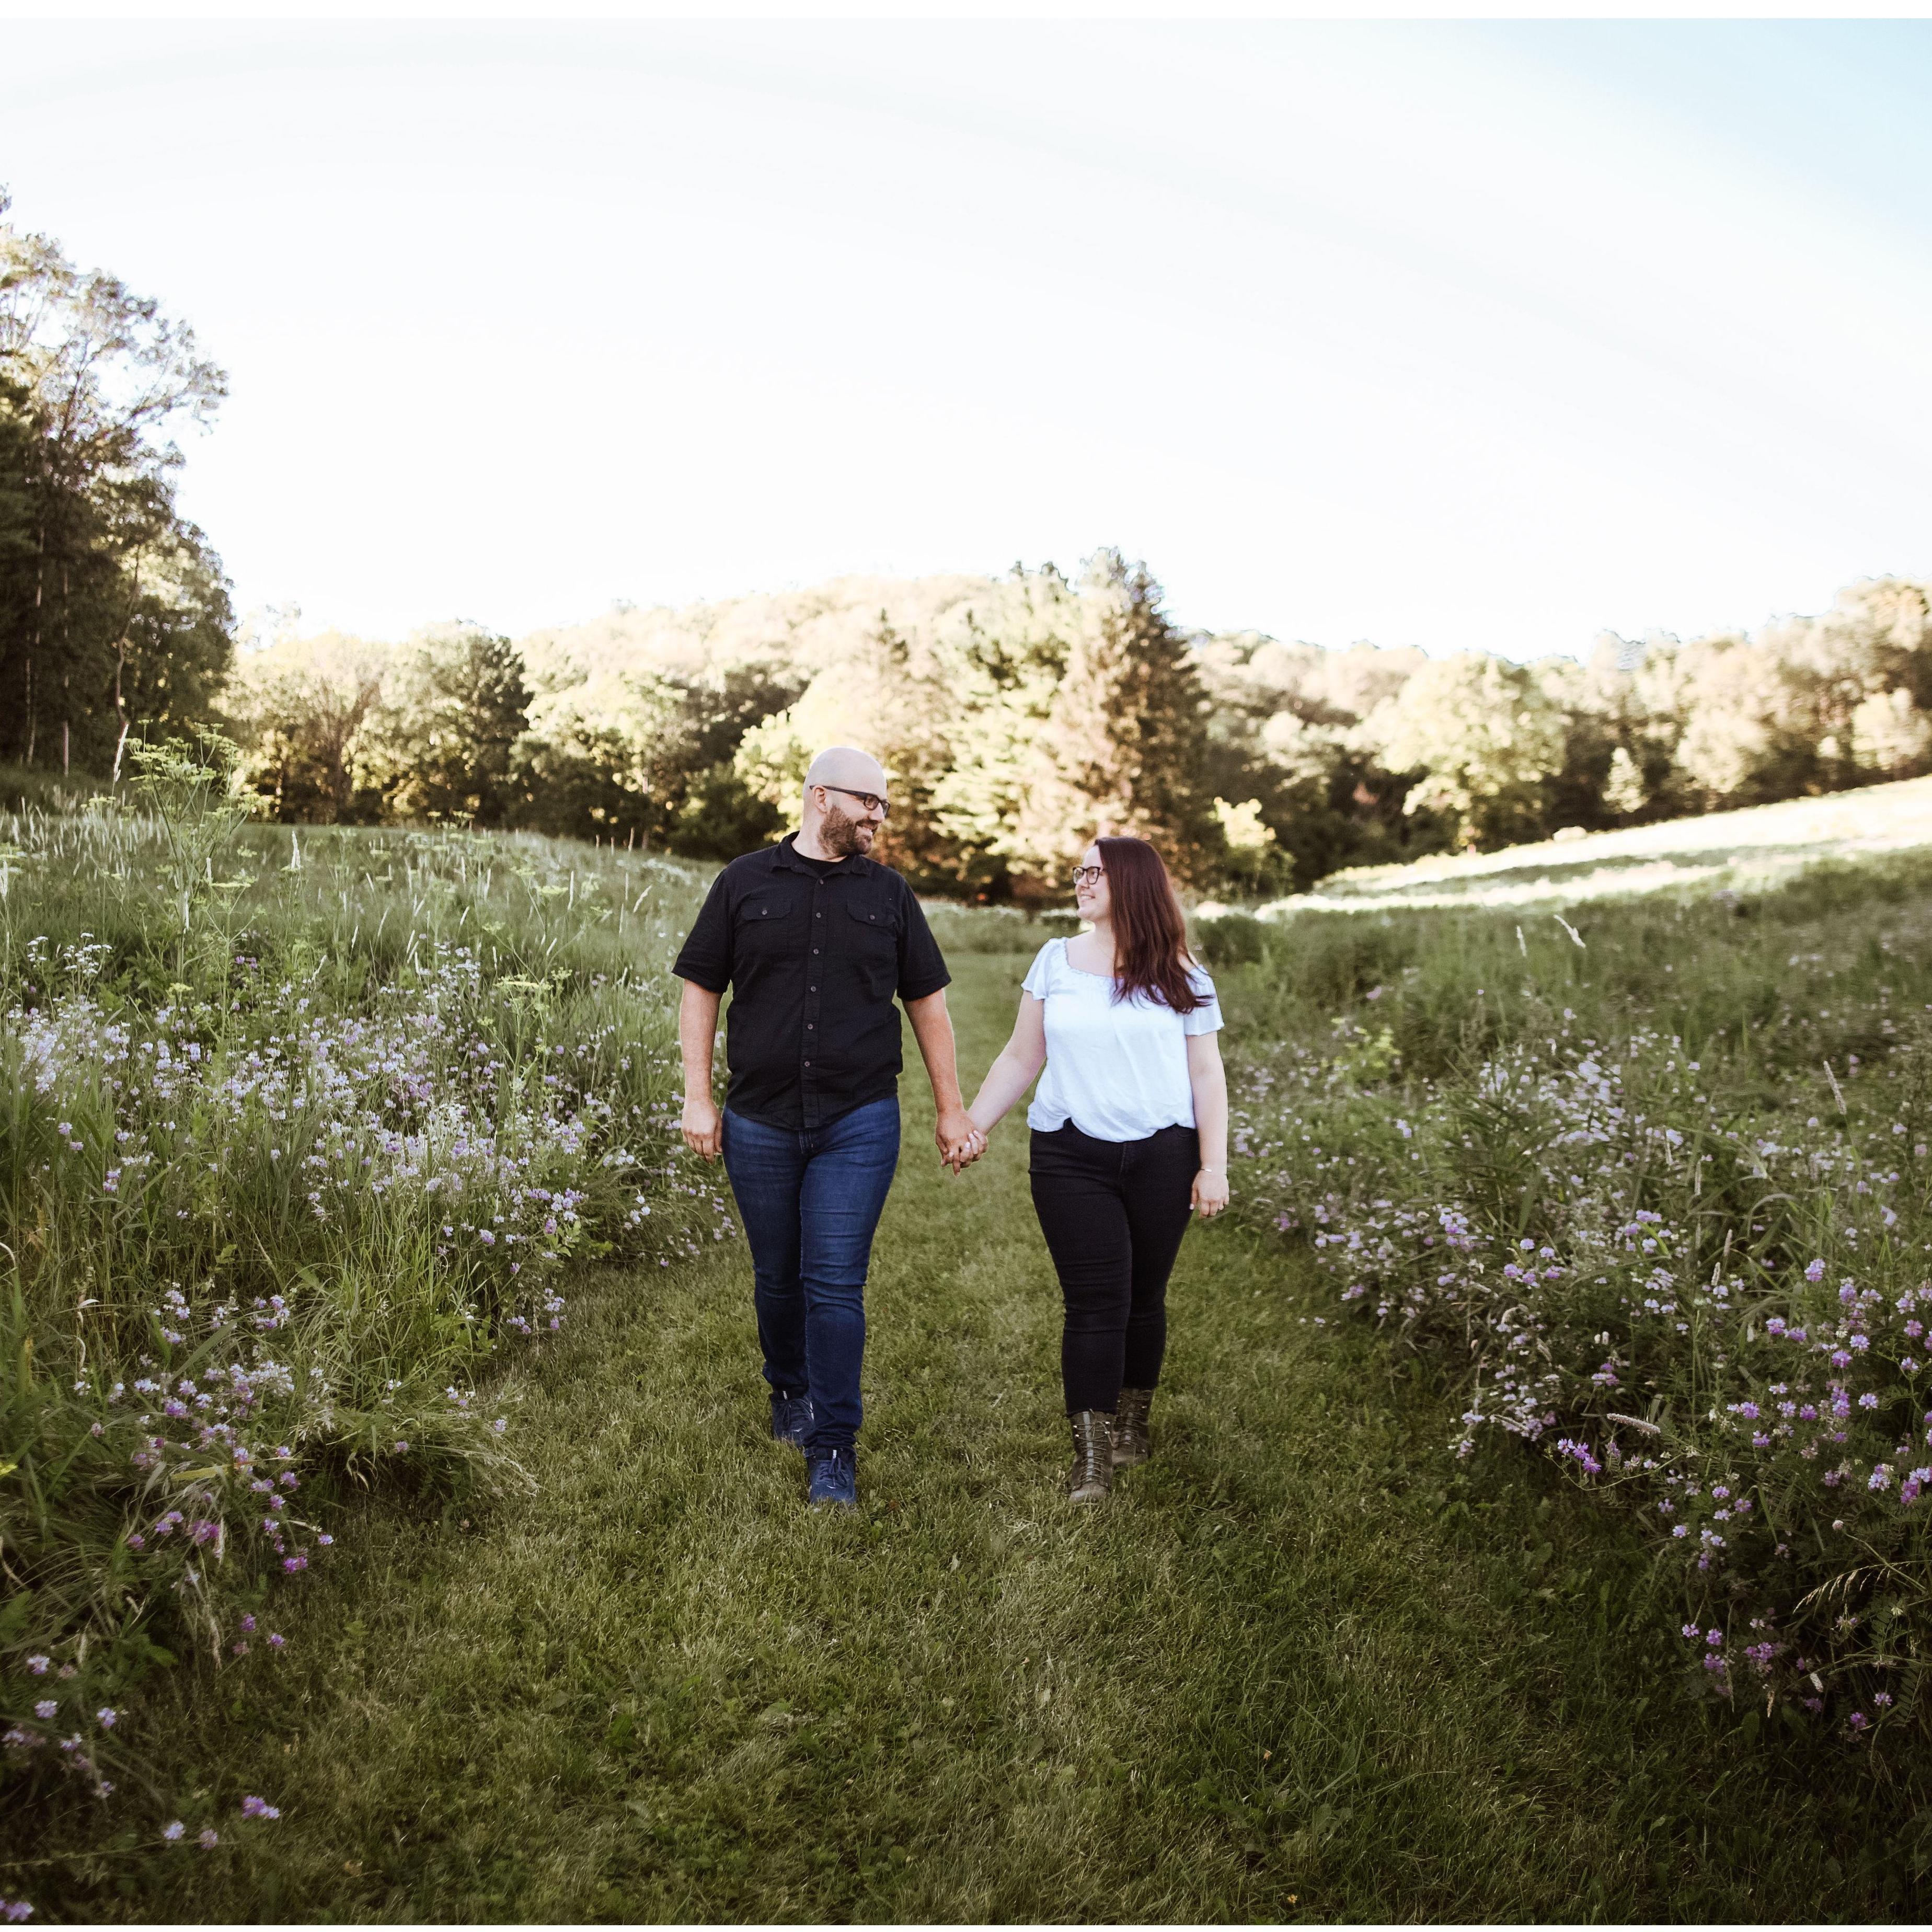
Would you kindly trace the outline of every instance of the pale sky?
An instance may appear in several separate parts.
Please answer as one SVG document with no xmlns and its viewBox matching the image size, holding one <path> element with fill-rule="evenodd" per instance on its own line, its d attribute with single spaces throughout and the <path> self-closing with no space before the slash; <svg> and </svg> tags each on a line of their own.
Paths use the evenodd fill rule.
<svg viewBox="0 0 1932 1932">
<path fill-rule="evenodd" d="M 1148 562 L 1183 622 L 1319 641 L 1581 652 L 1599 630 L 1694 633 L 1822 607 L 1841 584 L 1884 572 L 1932 572 L 1931 28 L 1923 23 L 1052 23 L 154 24 L 10 24 L 0 88 L 0 169 L 20 221 L 160 298 L 230 370 L 233 393 L 212 435 L 191 441 L 182 498 L 226 561 L 240 608 L 299 603 L 304 620 L 389 637 L 452 616 L 516 632 L 604 608 L 789 587 L 851 572 L 998 571 L 1114 545 Z"/>
</svg>

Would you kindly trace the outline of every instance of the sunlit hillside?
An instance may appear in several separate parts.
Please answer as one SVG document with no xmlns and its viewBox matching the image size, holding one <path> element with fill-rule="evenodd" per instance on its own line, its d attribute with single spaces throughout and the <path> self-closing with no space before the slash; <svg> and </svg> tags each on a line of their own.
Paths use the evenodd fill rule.
<svg viewBox="0 0 1932 1932">
<path fill-rule="evenodd" d="M 1575 902 L 1604 896 L 1661 890 L 1762 888 L 1816 864 L 1932 846 L 1932 778 L 1922 778 L 1810 798 L 1605 832 L 1558 838 L 1480 855 L 1432 856 L 1405 866 L 1354 868 L 1334 874 L 1311 892 L 1280 899 L 1262 908 L 1262 916 L 1277 917 L 1306 910 L 1365 910 L 1390 906 L 1432 907 Z"/>
</svg>

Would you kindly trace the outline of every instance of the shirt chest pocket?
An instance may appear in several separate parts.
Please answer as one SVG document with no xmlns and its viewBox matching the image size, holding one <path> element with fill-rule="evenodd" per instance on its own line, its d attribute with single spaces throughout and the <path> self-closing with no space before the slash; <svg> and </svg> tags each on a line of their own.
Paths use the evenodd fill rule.
<svg viewBox="0 0 1932 1932">
<path fill-rule="evenodd" d="M 749 896 L 736 908 L 733 925 L 734 953 L 745 959 L 769 959 L 796 950 L 797 942 L 795 902 L 788 895 L 764 893 Z"/>
<path fill-rule="evenodd" d="M 867 991 L 875 998 L 890 998 L 897 987 L 900 924 L 897 911 L 887 906 L 854 901 L 845 908 L 845 917 L 841 921 L 844 950 L 857 965 Z"/>
</svg>

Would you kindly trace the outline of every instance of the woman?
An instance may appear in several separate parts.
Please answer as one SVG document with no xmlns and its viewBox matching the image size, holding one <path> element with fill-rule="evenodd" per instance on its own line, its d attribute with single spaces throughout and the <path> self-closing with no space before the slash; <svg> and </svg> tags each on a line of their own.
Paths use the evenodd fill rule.
<svg viewBox="0 0 1932 1932">
<path fill-rule="evenodd" d="M 1062 1373 L 1075 1451 L 1068 1495 L 1076 1502 L 1098 1501 L 1109 1492 L 1112 1468 L 1144 1462 L 1149 1453 L 1148 1412 L 1165 1349 L 1166 1282 L 1191 1213 L 1211 1218 L 1228 1204 L 1226 1087 L 1215 1034 L 1222 1024 L 1212 982 L 1187 955 L 1182 914 L 1166 867 L 1153 846 L 1137 837 L 1106 837 L 1089 846 L 1073 876 L 1078 910 L 1092 930 L 1043 946 L 1025 978 L 1016 1028 L 968 1112 L 980 1132 L 987 1134 L 1046 1068 L 1029 1113 L 1032 1196 L 1064 1297 Z"/>
</svg>

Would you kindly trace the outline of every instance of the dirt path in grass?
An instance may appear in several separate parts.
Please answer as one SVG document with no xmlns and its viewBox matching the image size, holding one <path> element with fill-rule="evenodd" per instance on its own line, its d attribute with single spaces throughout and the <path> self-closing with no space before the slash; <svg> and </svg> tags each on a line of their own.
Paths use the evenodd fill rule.
<svg viewBox="0 0 1932 1932">
<path fill-rule="evenodd" d="M 1385 1376 L 1363 1336 L 1313 1324 L 1328 1304 L 1291 1256 L 1232 1226 L 1192 1232 L 1174 1279 L 1170 1376 L 1156 1412 L 1157 1456 L 1103 1508 L 1076 1514 L 1061 1501 L 1057 1294 L 1026 1198 L 1024 1126 L 1010 1123 L 981 1167 L 956 1183 L 936 1168 L 921 1082 L 908 1078 L 906 1158 L 876 1249 L 859 1518 L 808 1515 L 800 1458 L 766 1438 L 745 1253 L 734 1244 L 680 1274 L 608 1278 L 578 1296 L 564 1342 L 521 1382 L 516 1438 L 542 1491 L 461 1526 L 376 1503 L 346 1522 L 345 1552 L 290 1625 L 290 1653 L 225 1709 L 202 1688 L 182 1706 L 182 1787 L 266 1792 L 285 1814 L 251 1853 L 142 1855 L 74 1887 L 76 1916 L 415 1919 L 1745 1918 L 1884 1910 L 1828 1804 L 1712 1741 L 1656 1666 L 1650 1624 L 1626 1628 L 1634 1570 L 1610 1532 L 1598 1568 L 1556 1574 L 1550 1512 L 1582 1507 L 1546 1484 L 1454 1492 L 1442 1400 Z M 970 1082 L 1004 1037 L 1024 960 L 964 957 L 952 999 Z"/>
</svg>

